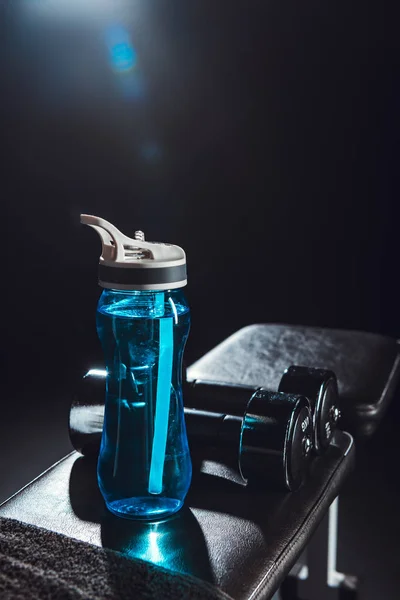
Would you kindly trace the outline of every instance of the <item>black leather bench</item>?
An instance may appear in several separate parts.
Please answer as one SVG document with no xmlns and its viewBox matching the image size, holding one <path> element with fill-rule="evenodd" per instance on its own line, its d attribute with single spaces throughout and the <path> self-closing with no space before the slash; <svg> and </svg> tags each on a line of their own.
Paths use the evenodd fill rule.
<svg viewBox="0 0 400 600">
<path fill-rule="evenodd" d="M 187 369 L 189 379 L 209 379 L 231 383 L 239 383 L 264 386 L 269 389 L 277 389 L 283 372 L 290 365 L 294 364 L 332 369 L 337 375 L 343 412 L 341 427 L 356 437 L 365 437 L 372 435 L 384 415 L 393 395 L 400 378 L 400 344 L 398 340 L 376 334 L 363 332 L 276 324 L 257 324 L 243 328 L 228 338 Z"/>
<path fill-rule="evenodd" d="M 186 508 L 174 518 L 161 524 L 141 524 L 117 519 L 106 513 L 96 484 L 95 462 L 74 452 L 59 462 L 1 506 L 0 516 L 13 518 L 97 545 L 121 551 L 132 558 L 141 558 L 177 572 L 191 574 L 210 583 L 237 600 L 255 600 L 271 598 L 299 559 L 322 520 L 327 518 L 329 509 L 354 465 L 354 443 L 351 434 L 338 431 L 327 453 L 313 461 L 310 476 L 302 488 L 293 493 L 251 491 L 242 485 L 234 470 L 228 465 L 206 460 L 200 472 L 195 473 Z M 400 372 L 399 345 L 392 339 L 370 334 L 278 325 L 253 325 L 239 331 L 207 354 L 188 369 L 188 379 L 199 378 L 277 388 L 281 374 L 291 364 L 331 368 L 337 373 L 342 400 L 343 417 L 347 428 L 354 434 L 370 435 L 382 417 L 394 391 Z"/>
</svg>

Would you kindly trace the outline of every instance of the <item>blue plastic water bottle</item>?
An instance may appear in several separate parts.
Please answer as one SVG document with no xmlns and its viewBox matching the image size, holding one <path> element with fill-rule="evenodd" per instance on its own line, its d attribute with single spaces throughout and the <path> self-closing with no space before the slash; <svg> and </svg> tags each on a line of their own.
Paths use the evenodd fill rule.
<svg viewBox="0 0 400 600">
<path fill-rule="evenodd" d="M 104 424 L 98 464 L 98 483 L 108 509 L 116 515 L 134 519 L 154 520 L 173 514 L 181 508 L 190 485 L 192 471 L 184 418 L 182 394 L 182 357 L 190 326 L 190 312 L 182 290 L 186 283 L 186 256 L 182 248 L 174 245 L 144 241 L 144 234 L 136 231 L 133 239 L 126 237 L 115 227 L 103 219 L 88 215 L 81 215 L 81 222 L 94 228 L 102 239 L 102 253 L 99 263 L 99 285 L 104 288 L 97 307 L 97 331 L 104 351 L 107 374 Z"/>
</svg>

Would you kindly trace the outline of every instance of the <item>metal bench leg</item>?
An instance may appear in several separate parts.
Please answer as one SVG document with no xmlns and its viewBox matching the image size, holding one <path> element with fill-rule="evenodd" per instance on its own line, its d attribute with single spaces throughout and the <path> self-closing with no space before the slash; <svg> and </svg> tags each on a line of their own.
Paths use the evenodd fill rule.
<svg viewBox="0 0 400 600">
<path fill-rule="evenodd" d="M 339 501 L 337 497 L 331 505 L 328 513 L 324 518 L 307 546 L 305 563 L 297 565 L 281 587 L 281 600 L 357 600 L 357 581 L 356 577 L 338 572 L 336 568 L 337 554 L 338 510 Z"/>
</svg>

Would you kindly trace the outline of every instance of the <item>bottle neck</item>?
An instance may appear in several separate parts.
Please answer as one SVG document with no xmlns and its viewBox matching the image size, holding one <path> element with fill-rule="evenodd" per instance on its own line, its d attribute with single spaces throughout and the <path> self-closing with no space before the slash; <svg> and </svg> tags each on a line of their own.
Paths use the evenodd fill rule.
<svg viewBox="0 0 400 600">
<path fill-rule="evenodd" d="M 134 290 L 126 289 L 106 288 L 102 288 L 104 293 L 110 293 L 123 296 L 144 296 L 151 297 L 155 295 L 167 294 L 168 295 L 182 293 L 182 288 L 161 290 L 153 289 L 155 290 Z"/>
<path fill-rule="evenodd" d="M 136 290 L 120 290 L 104 289 L 100 297 L 98 305 L 98 310 L 105 313 L 114 315 L 121 314 L 125 316 L 148 316 L 155 318 L 171 315 L 175 317 L 178 314 L 186 313 L 189 309 L 183 291 L 180 287 L 179 289 L 162 291 Z"/>
</svg>

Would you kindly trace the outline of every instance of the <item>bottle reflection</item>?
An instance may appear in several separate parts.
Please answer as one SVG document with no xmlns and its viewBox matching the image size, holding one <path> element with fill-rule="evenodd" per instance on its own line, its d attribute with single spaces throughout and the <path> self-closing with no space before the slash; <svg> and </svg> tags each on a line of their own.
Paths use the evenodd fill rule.
<svg viewBox="0 0 400 600">
<path fill-rule="evenodd" d="M 213 579 L 206 544 L 202 530 L 197 520 L 189 508 L 185 507 L 180 512 L 166 520 L 154 522 L 144 522 L 125 520 L 108 513 L 104 516 L 101 525 L 102 546 L 118 551 L 131 558 L 140 559 L 172 571 L 193 575 L 212 583 Z"/>
</svg>

